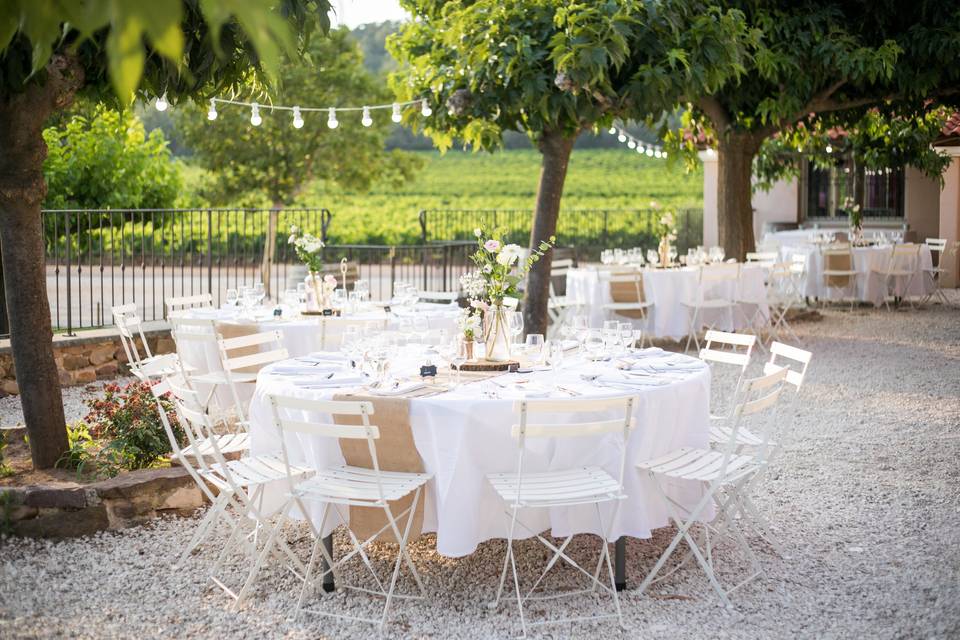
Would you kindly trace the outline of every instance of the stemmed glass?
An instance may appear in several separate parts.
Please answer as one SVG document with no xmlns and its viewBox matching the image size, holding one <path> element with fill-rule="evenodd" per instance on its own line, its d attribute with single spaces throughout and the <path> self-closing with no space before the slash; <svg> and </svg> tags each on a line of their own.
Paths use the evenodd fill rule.
<svg viewBox="0 0 960 640">
<path fill-rule="evenodd" d="M 225 306 L 234 307 L 238 305 L 239 299 L 238 290 L 234 288 L 228 288 L 226 291 L 226 295 Z"/>
<path fill-rule="evenodd" d="M 544 359 L 544 336 L 541 334 L 529 334 L 526 338 L 525 345 L 527 353 L 535 364 L 541 364 Z"/>
<path fill-rule="evenodd" d="M 513 342 L 517 342 L 519 337 L 523 332 L 524 325 L 522 312 L 516 311 L 508 313 L 508 329 L 513 339 Z"/>
<path fill-rule="evenodd" d="M 260 306 L 265 298 L 265 290 L 264 286 L 262 282 L 258 282 L 254 284 L 253 289 L 254 306 Z"/>
<path fill-rule="evenodd" d="M 547 345 L 546 351 L 547 363 L 552 369 L 556 370 L 561 367 L 564 357 L 564 351 L 562 343 L 554 341 L 550 341 Z"/>
<path fill-rule="evenodd" d="M 575 316 L 572 320 L 571 324 L 572 328 L 571 331 L 572 333 L 578 341 L 579 352 L 582 352 L 589 332 L 589 324 L 585 316 Z"/>
<path fill-rule="evenodd" d="M 454 344 L 454 348 L 450 358 L 450 362 L 457 372 L 455 385 L 458 386 L 461 384 L 461 375 L 462 365 L 468 361 L 468 347 L 466 339 L 462 336 L 458 336 Z"/>
<path fill-rule="evenodd" d="M 659 264 L 659 256 L 658 252 L 654 249 L 648 249 L 646 255 L 647 263 L 651 266 L 656 268 Z"/>
<path fill-rule="evenodd" d="M 601 335 L 604 348 L 608 353 L 613 351 L 619 345 L 619 323 L 616 321 L 605 321 L 603 325 L 602 333 Z"/>
<path fill-rule="evenodd" d="M 587 352 L 588 356 L 595 359 L 599 357 L 603 350 L 604 344 L 601 331 L 597 330 L 588 329 L 584 341 L 584 347 Z"/>
<path fill-rule="evenodd" d="M 634 344 L 633 336 L 634 332 L 632 323 L 628 322 L 620 322 L 618 325 L 619 336 L 621 345 L 625 350 L 630 350 Z"/>
</svg>

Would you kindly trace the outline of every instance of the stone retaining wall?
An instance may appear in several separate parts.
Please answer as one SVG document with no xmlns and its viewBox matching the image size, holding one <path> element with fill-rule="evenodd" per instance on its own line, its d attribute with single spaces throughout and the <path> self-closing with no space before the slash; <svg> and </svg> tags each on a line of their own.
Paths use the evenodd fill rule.
<svg viewBox="0 0 960 640">
<path fill-rule="evenodd" d="M 127 359 L 116 330 L 96 330 L 71 337 L 59 335 L 54 338 L 53 345 L 61 386 L 68 386 L 88 383 L 98 379 L 108 379 L 127 372 L 125 365 Z M 13 360 L 8 339 L 0 342 L 0 397 L 19 393 Z M 158 323 L 158 327 L 145 332 L 150 352 L 154 354 L 170 353 L 175 351 L 175 345 L 166 328 Z M 145 353 L 138 340 L 141 356 Z"/>
<path fill-rule="evenodd" d="M 112 479 L 85 485 L 70 483 L 36 486 L 0 488 L 0 529 L 20 536 L 61 538 L 88 535 L 105 530 L 115 530 L 136 526 L 164 514 L 188 515 L 204 504 L 203 494 L 183 467 L 127 471 Z"/>
</svg>

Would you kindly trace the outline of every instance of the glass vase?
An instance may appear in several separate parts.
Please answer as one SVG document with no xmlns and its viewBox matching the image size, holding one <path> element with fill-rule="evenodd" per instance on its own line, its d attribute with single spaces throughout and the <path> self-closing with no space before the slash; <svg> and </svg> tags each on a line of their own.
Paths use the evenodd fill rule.
<svg viewBox="0 0 960 640">
<path fill-rule="evenodd" d="M 487 361 L 501 362 L 509 360 L 511 356 L 509 328 L 505 309 L 502 304 L 494 304 L 484 316 L 484 333 L 485 357 Z"/>
</svg>

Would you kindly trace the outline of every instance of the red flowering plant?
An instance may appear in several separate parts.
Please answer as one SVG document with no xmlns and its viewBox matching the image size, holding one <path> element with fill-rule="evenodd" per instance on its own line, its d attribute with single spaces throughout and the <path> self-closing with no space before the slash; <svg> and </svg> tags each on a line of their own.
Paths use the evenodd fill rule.
<svg viewBox="0 0 960 640">
<path fill-rule="evenodd" d="M 129 469 L 145 468 L 154 464 L 163 456 L 171 452 L 171 447 L 163 426 L 155 399 L 148 384 L 137 381 L 126 385 L 108 384 L 104 386 L 104 397 L 85 400 L 90 411 L 84 420 L 90 427 L 90 436 L 104 444 L 97 456 L 98 467 Z M 182 442 L 185 436 L 173 410 L 173 402 L 165 398 L 161 402 L 178 442 Z"/>
</svg>

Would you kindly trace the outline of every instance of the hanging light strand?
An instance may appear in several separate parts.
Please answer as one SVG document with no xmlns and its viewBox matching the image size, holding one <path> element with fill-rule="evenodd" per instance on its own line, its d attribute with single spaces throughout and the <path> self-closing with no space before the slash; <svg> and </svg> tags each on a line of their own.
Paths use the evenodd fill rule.
<svg viewBox="0 0 960 640">
<path fill-rule="evenodd" d="M 667 152 L 659 145 L 645 142 L 633 136 L 627 132 L 625 128 L 615 123 L 607 132 L 611 135 L 615 135 L 620 143 L 625 144 L 630 150 L 635 150 L 640 154 L 659 159 L 663 159 L 667 158 Z"/>
<path fill-rule="evenodd" d="M 304 123 L 303 114 L 311 112 L 326 112 L 328 116 L 327 126 L 332 129 L 337 128 L 339 124 L 337 113 L 354 112 L 362 112 L 361 123 L 365 128 L 373 125 L 373 118 L 371 112 L 379 110 L 391 110 L 391 121 L 398 123 L 402 121 L 402 111 L 404 107 L 416 106 L 423 117 L 428 117 L 434 113 L 428 100 L 423 98 L 414 100 L 375 105 L 367 105 L 356 107 L 311 107 L 264 104 L 214 97 L 209 100 L 208 120 L 212 121 L 217 119 L 218 115 L 217 105 L 225 105 L 236 106 L 250 109 L 251 115 L 250 121 L 253 126 L 259 126 L 262 122 L 261 112 L 285 111 L 292 112 L 293 118 L 293 127 L 300 129 Z M 157 108 L 163 111 L 167 107 L 165 95 L 157 100 Z"/>
</svg>

